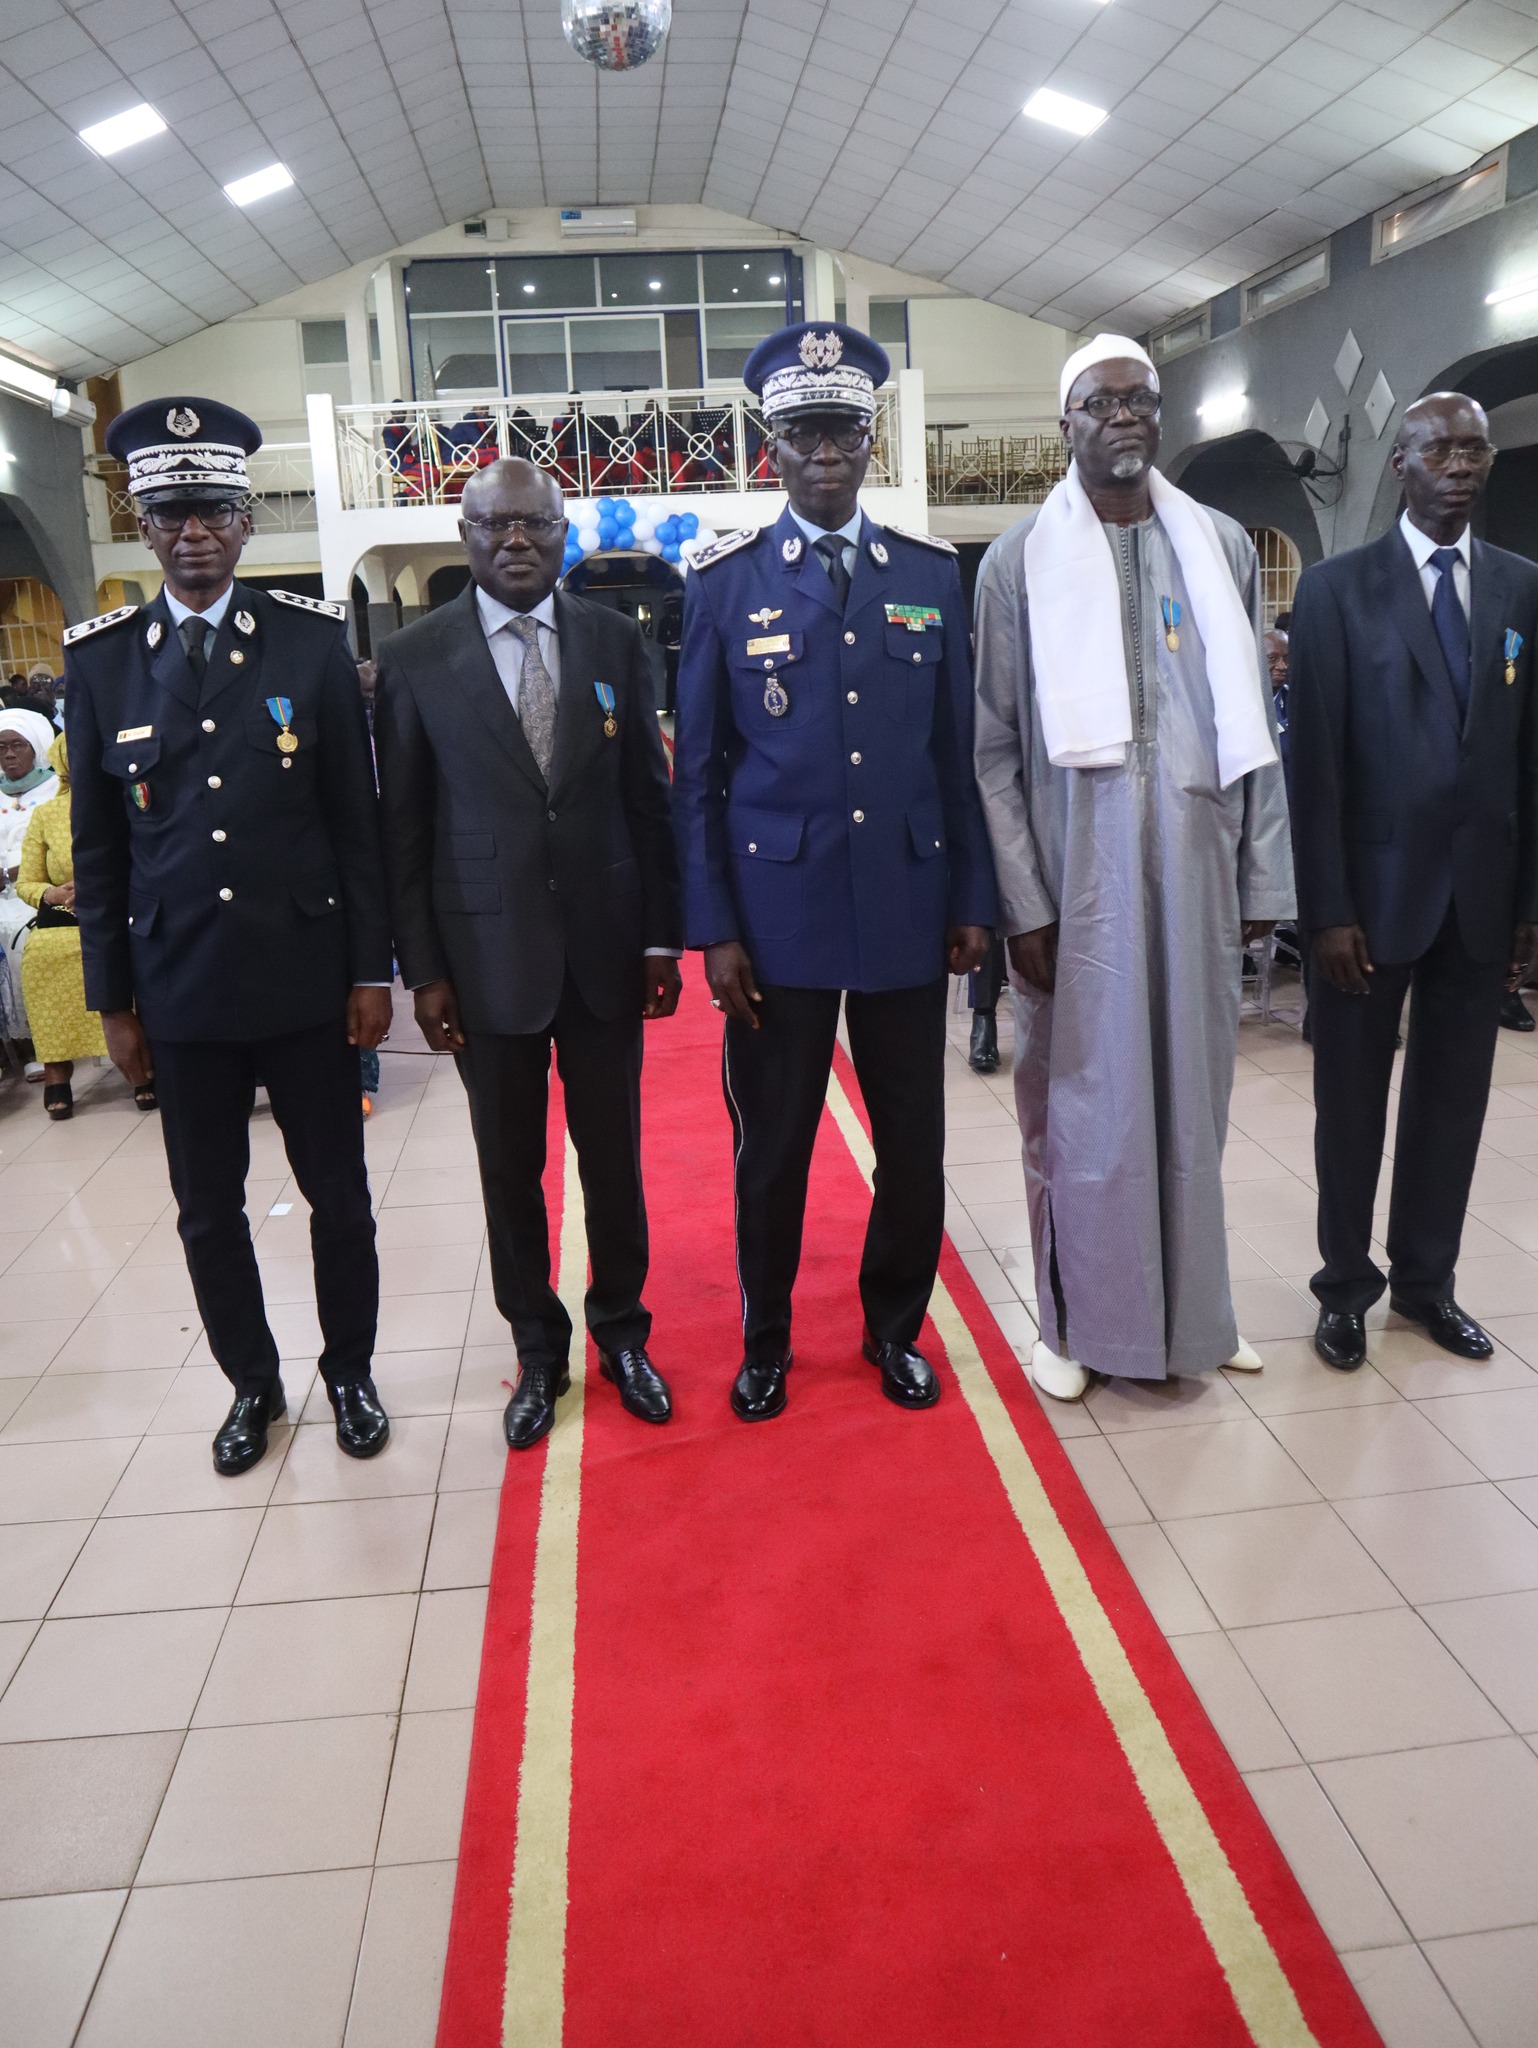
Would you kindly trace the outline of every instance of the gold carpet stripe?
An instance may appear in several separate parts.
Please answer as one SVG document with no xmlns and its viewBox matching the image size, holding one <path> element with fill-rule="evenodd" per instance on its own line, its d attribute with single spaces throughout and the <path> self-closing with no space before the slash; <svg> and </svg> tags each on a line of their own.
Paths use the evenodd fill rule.
<svg viewBox="0 0 1538 2048">
<path fill-rule="evenodd" d="M 1183 1769 L 1033 1465 L 960 1312 L 943 1283 L 937 1281 L 930 1312 L 965 1397 L 1016 1514 L 1226 1979 L 1257 2048 L 1318 2048 L 1295 1994 Z M 872 1146 L 836 1075 L 832 1075 L 827 1100 L 846 1143 L 868 1184 L 875 1168 Z"/>
<path fill-rule="evenodd" d="M 563 1398 L 546 1450 L 534 1571 L 528 1683 L 506 1961 L 502 2035 L 504 2048 L 561 2048 L 563 2033 L 577 1586 L 577 1546 L 585 1392 L 585 1293 L 587 1270 L 585 1220 L 574 1150 L 569 1136 L 565 1139 L 558 1289 L 573 1324 L 571 1394 Z"/>
</svg>

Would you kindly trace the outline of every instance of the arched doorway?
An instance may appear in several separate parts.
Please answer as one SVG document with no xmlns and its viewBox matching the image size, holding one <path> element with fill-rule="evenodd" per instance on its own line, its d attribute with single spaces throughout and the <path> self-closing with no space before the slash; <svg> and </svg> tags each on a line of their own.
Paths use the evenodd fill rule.
<svg viewBox="0 0 1538 2048">
<path fill-rule="evenodd" d="M 1279 589 L 1282 572 L 1296 556 L 1297 572 L 1322 558 L 1323 549 L 1314 509 L 1294 461 L 1294 454 L 1268 434 L 1254 429 L 1185 451 L 1170 464 L 1169 479 L 1200 502 L 1228 514 L 1254 535 L 1269 533 L 1290 544 L 1290 552 L 1273 547 L 1273 587 Z"/>
<path fill-rule="evenodd" d="M 1264 625 L 1268 627 L 1274 624 L 1278 616 L 1289 613 L 1303 565 L 1301 554 L 1289 535 L 1273 527 L 1247 529 L 1256 547 L 1259 564 Z"/>
</svg>

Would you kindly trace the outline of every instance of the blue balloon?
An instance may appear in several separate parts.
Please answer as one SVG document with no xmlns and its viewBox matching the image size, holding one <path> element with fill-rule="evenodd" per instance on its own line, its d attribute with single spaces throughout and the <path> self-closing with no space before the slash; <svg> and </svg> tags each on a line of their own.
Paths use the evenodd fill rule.
<svg viewBox="0 0 1538 2048">
<path fill-rule="evenodd" d="M 697 536 L 699 525 L 697 514 L 690 512 L 681 515 L 678 521 L 679 530 L 682 538 L 689 540 Z"/>
<path fill-rule="evenodd" d="M 656 526 L 656 538 L 662 541 L 665 547 L 676 543 L 679 537 L 679 523 L 677 517 L 671 515 Z"/>
<path fill-rule="evenodd" d="M 614 510 L 614 516 L 617 523 L 623 526 L 633 527 L 637 517 L 635 507 L 628 501 L 622 500 L 617 503 Z"/>
<path fill-rule="evenodd" d="M 663 559 L 671 563 L 678 563 L 681 558 L 681 550 L 678 542 L 668 542 L 663 545 Z"/>
</svg>

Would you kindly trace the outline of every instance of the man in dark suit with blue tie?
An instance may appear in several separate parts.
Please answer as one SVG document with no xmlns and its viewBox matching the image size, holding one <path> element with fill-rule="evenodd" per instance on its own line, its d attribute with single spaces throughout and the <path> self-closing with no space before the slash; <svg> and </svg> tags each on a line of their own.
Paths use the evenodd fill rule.
<svg viewBox="0 0 1538 2048">
<path fill-rule="evenodd" d="M 1483 409 L 1463 395 L 1443 392 L 1407 407 L 1391 458 L 1405 495 L 1405 513 L 1383 538 L 1308 569 L 1298 587 L 1291 634 L 1291 782 L 1300 919 L 1313 938 L 1312 1002 L 1321 1268 L 1311 1283 L 1321 1308 L 1314 1347 L 1328 1366 L 1351 1371 L 1366 1358 L 1364 1315 L 1386 1285 L 1369 1249 L 1398 1023 L 1406 989 L 1412 993 L 1387 1234 L 1390 1305 L 1459 1357 L 1488 1358 L 1491 1339 L 1453 1300 L 1453 1274 L 1487 1101 L 1503 994 L 1531 964 L 1538 934 L 1538 728 L 1535 724 L 1533 649 L 1538 630 L 1538 565 L 1472 538 L 1469 523 L 1495 458 Z"/>
</svg>

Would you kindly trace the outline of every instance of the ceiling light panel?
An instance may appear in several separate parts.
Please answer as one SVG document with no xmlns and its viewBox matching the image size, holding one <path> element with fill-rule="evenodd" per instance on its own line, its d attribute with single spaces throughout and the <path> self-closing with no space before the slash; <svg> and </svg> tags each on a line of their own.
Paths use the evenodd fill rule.
<svg viewBox="0 0 1538 2048">
<path fill-rule="evenodd" d="M 1049 88 L 1041 88 L 1028 99 L 1022 111 L 1029 118 L 1080 137 L 1093 133 L 1107 118 L 1106 110 Z"/>
<path fill-rule="evenodd" d="M 286 166 L 276 163 L 261 170 L 226 184 L 224 190 L 227 197 L 238 206 L 245 207 L 293 186 L 295 181 Z"/>
<path fill-rule="evenodd" d="M 158 134 L 166 132 L 167 124 L 149 103 L 141 103 L 102 121 L 91 125 L 79 131 L 80 139 L 101 157 L 110 157 Z"/>
</svg>

